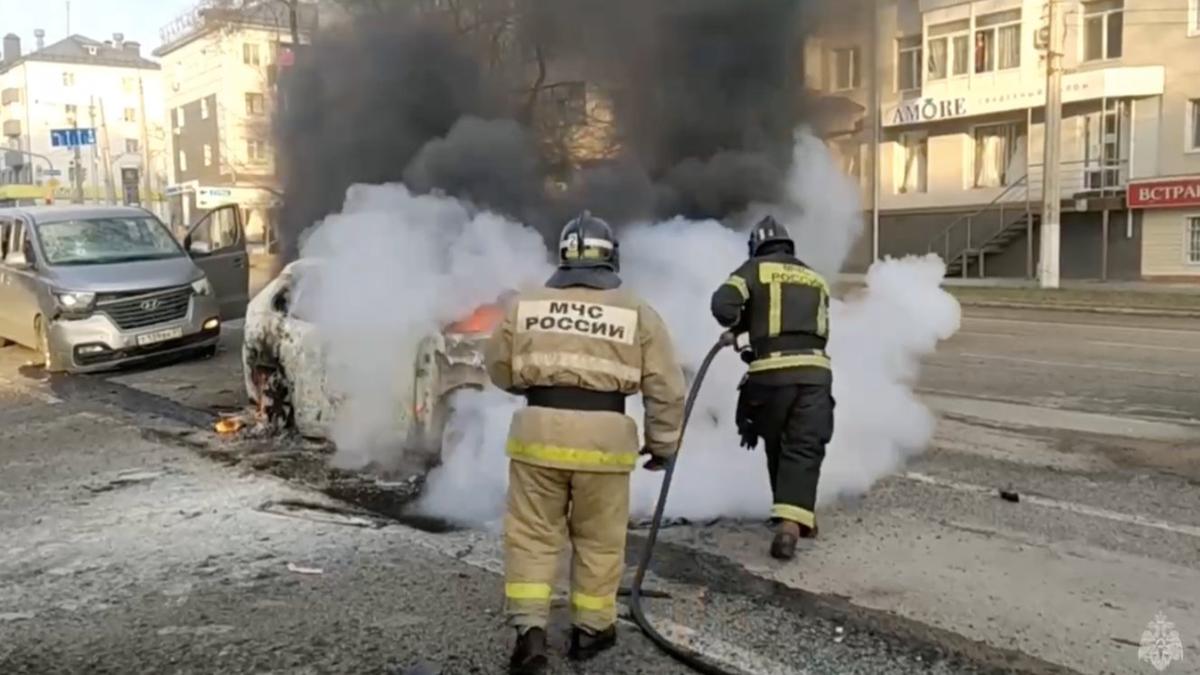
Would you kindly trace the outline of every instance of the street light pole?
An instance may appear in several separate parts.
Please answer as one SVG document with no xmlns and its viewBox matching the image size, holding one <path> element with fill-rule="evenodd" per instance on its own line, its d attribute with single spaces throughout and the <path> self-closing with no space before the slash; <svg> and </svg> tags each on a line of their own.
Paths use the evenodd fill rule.
<svg viewBox="0 0 1200 675">
<path fill-rule="evenodd" d="M 1038 266 L 1038 285 L 1043 288 L 1058 288 L 1060 283 L 1060 256 L 1061 216 L 1060 173 L 1062 106 L 1062 61 L 1064 34 L 1064 14 L 1061 0 L 1047 0 L 1049 27 L 1046 56 L 1047 77 L 1044 128 L 1043 181 L 1043 201 L 1040 231 L 1040 254 Z"/>
</svg>

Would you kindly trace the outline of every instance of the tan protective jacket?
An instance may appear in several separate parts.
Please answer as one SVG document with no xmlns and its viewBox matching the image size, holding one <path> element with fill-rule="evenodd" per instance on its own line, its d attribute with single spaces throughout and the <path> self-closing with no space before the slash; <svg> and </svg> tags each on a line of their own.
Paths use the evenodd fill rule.
<svg viewBox="0 0 1200 675">
<path fill-rule="evenodd" d="M 659 458 L 673 455 L 680 435 L 686 386 L 670 337 L 660 316 L 647 304 L 627 291 L 573 287 L 560 289 L 547 288 L 520 295 L 512 303 L 486 346 L 487 371 L 495 385 L 516 395 L 531 387 L 569 386 L 630 395 L 642 391 L 645 411 L 644 428 L 647 449 Z M 528 406 L 514 413 L 506 452 L 512 459 L 546 468 L 618 473 L 636 469 L 639 445 L 636 423 L 629 416 L 615 412 L 563 410 Z"/>
</svg>

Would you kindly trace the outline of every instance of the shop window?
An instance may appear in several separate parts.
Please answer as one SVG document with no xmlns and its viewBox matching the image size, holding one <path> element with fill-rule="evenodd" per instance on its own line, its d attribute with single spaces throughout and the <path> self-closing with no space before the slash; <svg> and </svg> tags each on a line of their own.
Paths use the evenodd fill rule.
<svg viewBox="0 0 1200 675">
<path fill-rule="evenodd" d="M 1002 124 L 979 126 L 974 129 L 974 187 L 982 188 L 1007 186 L 1021 177 L 1023 170 L 1026 139 L 1025 123 L 1006 123 Z"/>
<path fill-rule="evenodd" d="M 928 157 L 928 135 L 923 132 L 906 132 L 900 134 L 897 145 L 896 190 L 897 194 L 922 193 L 927 191 Z"/>
</svg>

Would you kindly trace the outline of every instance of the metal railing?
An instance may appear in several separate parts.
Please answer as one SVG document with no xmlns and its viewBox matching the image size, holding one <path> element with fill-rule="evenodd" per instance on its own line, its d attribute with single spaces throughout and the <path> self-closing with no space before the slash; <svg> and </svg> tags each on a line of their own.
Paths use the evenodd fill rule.
<svg viewBox="0 0 1200 675">
<path fill-rule="evenodd" d="M 963 278 L 967 275 L 969 254 L 976 250 L 1021 219 L 1032 222 L 1032 202 L 1029 187 L 1029 175 L 1025 174 L 1010 184 L 986 205 L 972 212 L 961 215 L 929 241 L 927 252 L 942 251 L 944 260 L 949 266 L 961 257 L 961 270 Z M 986 223 L 994 219 L 987 216 L 996 213 L 994 222 L 999 224 L 994 227 L 983 226 L 986 236 L 978 236 L 982 230 L 976 223 L 982 221 Z M 982 252 L 980 269 L 982 274 Z"/>
<path fill-rule="evenodd" d="M 930 240 L 927 247 L 928 252 L 940 251 L 948 269 L 958 264 L 961 277 L 968 276 L 972 254 L 978 254 L 977 264 L 980 278 L 984 276 L 986 247 L 1018 223 L 1025 222 L 1027 238 L 1027 274 L 1032 274 L 1032 233 L 1035 211 L 1040 212 L 1044 165 L 1037 164 L 1028 166 L 1028 173 L 1010 183 L 987 204 L 971 212 L 960 215 Z M 1104 165 L 1084 160 L 1061 162 L 1060 199 L 1069 200 L 1082 197 L 1093 198 L 1109 198 L 1124 194 L 1128 180 L 1127 161 Z"/>
</svg>

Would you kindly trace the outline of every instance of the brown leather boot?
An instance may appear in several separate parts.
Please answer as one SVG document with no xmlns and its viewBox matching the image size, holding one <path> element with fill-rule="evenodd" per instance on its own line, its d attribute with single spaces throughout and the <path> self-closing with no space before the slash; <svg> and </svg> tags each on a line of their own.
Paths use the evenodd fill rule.
<svg viewBox="0 0 1200 675">
<path fill-rule="evenodd" d="M 510 675 L 542 675 L 548 669 L 548 661 L 545 629 L 537 627 L 532 627 L 519 634 L 510 660 L 509 669 Z"/>
<path fill-rule="evenodd" d="M 798 540 L 801 534 L 800 525 L 796 522 L 785 520 L 780 520 L 776 528 L 776 533 L 770 548 L 771 557 L 782 560 L 791 560 L 794 556 Z"/>
</svg>

